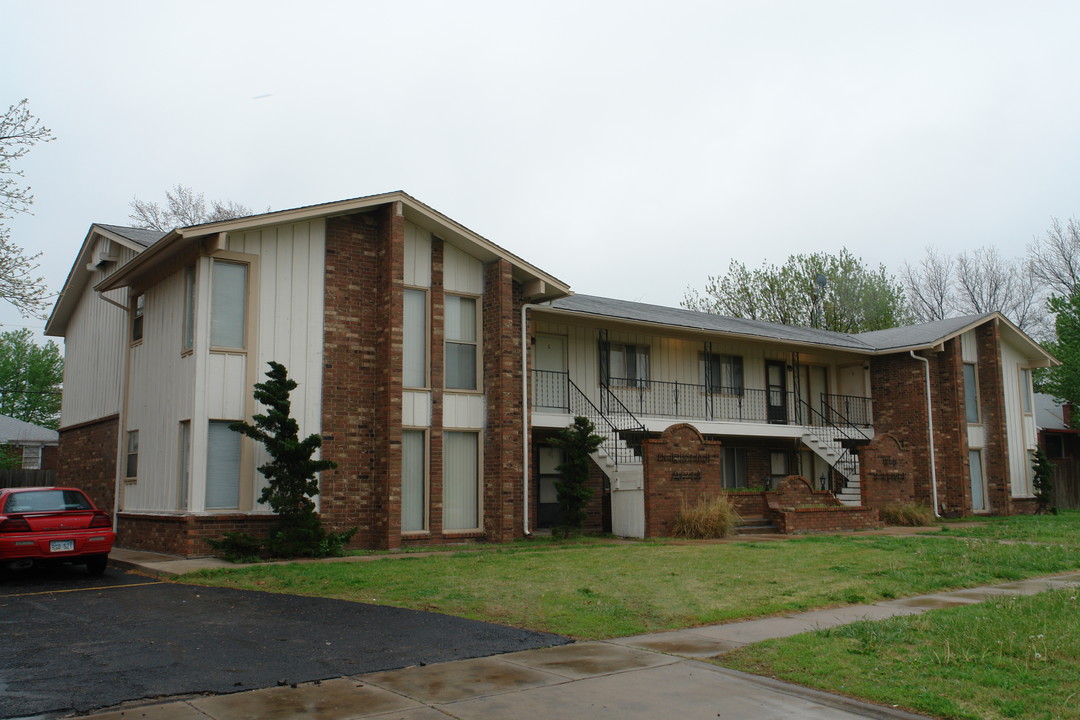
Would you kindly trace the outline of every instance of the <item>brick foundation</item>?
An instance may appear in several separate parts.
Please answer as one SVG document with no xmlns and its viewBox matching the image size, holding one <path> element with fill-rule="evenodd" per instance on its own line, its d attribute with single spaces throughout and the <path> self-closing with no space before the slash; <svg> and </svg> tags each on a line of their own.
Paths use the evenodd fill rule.
<svg viewBox="0 0 1080 720">
<path fill-rule="evenodd" d="M 782 480 L 776 490 L 765 493 L 771 517 L 781 533 L 788 534 L 847 532 L 881 527 L 877 509 L 861 506 L 843 506 L 831 492 L 814 490 L 806 478 L 799 476 L 788 476 Z"/>
<path fill-rule="evenodd" d="M 201 515 L 184 515 L 120 512 L 117 518 L 117 547 L 135 549 L 189 557 L 204 557 L 216 554 L 205 541 L 209 538 L 218 539 L 226 532 L 243 532 L 265 537 L 276 520 L 275 516 L 263 514 L 256 515 L 240 513 Z"/>
</svg>

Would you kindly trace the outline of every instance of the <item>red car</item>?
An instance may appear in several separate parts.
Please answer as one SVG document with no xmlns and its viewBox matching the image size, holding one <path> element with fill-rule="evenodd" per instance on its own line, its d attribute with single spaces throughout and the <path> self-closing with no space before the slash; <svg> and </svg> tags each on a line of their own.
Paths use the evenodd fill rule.
<svg viewBox="0 0 1080 720">
<path fill-rule="evenodd" d="M 53 561 L 85 564 L 90 575 L 103 574 L 115 538 L 109 514 L 96 508 L 89 498 L 79 489 L 67 487 L 0 488 L 0 567 L 14 569 L 26 569 L 37 563 Z"/>
</svg>

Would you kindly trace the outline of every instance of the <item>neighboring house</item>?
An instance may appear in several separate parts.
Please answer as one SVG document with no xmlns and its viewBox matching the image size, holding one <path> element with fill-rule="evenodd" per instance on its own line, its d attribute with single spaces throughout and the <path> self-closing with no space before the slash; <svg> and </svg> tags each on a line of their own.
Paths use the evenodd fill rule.
<svg viewBox="0 0 1080 720">
<path fill-rule="evenodd" d="M 589 522 L 625 535 L 652 534 L 675 509 L 655 468 L 648 472 L 640 456 L 643 441 L 668 442 L 667 427 L 687 423 L 710 442 L 701 456 L 718 474 L 715 488 L 699 482 L 693 492 L 736 490 L 743 496 L 797 472 L 855 508 L 914 500 L 951 514 L 1027 512 L 1032 508 L 1029 454 L 1036 446 L 1029 371 L 1055 361 L 998 312 L 861 335 L 846 335 L 573 294 L 566 284 L 403 193 L 395 192 L 156 233 L 93 224 L 47 326 L 47 334 L 65 337 L 66 355 L 61 444 L 62 478 L 75 477 L 115 504 L 120 545 L 191 555 L 206 553 L 204 539 L 234 529 L 256 530 L 270 518 L 256 500 L 264 481 L 255 469 L 266 459 L 263 448 L 227 428 L 257 411 L 251 393 L 271 359 L 283 363 L 299 385 L 291 399 L 302 433 L 322 433 L 322 455 L 339 466 L 320 475 L 320 513 L 330 528 L 360 528 L 353 542 L 371 548 L 483 539 L 506 541 L 557 521 L 553 487 L 560 458 L 545 440 L 579 414 L 589 415 L 607 441 L 593 468 L 596 497 Z M 698 463 L 698 454 L 659 451 L 658 457 Z"/>
<path fill-rule="evenodd" d="M 57 459 L 59 436 L 57 431 L 4 415 L 0 415 L 0 445 L 5 445 L 19 461 L 19 468 L 25 470 L 57 470 Z"/>
<path fill-rule="evenodd" d="M 1041 393 L 1035 393 L 1036 422 L 1039 434 L 1039 444 L 1048 458 L 1054 461 L 1071 461 L 1080 460 L 1080 432 L 1071 426 L 1073 407 L 1071 403 L 1057 403 L 1052 395 Z"/>
</svg>

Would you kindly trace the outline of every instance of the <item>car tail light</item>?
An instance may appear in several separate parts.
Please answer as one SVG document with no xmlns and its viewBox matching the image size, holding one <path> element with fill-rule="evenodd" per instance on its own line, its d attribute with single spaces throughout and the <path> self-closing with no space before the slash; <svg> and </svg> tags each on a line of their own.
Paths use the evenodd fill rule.
<svg viewBox="0 0 1080 720">
<path fill-rule="evenodd" d="M 29 532 L 31 531 L 29 524 L 25 518 L 19 517 L 13 517 L 0 522 L 0 533 L 6 533 Z"/>
<path fill-rule="evenodd" d="M 90 523 L 88 528 L 111 528 L 111 520 L 108 514 L 95 514 Z"/>
</svg>

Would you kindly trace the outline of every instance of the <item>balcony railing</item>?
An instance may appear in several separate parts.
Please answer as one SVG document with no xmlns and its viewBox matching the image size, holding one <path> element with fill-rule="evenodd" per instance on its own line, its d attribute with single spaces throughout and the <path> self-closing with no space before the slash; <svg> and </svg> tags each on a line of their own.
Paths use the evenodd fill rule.
<svg viewBox="0 0 1080 720">
<path fill-rule="evenodd" d="M 871 403 L 869 398 L 822 394 L 820 413 L 797 400 L 795 392 L 733 387 L 707 388 L 700 384 L 619 378 L 611 378 L 606 390 L 627 411 L 637 417 L 658 417 L 737 422 L 813 425 L 871 424 Z M 533 409 L 569 412 L 570 382 L 568 372 L 533 370 Z"/>
</svg>

